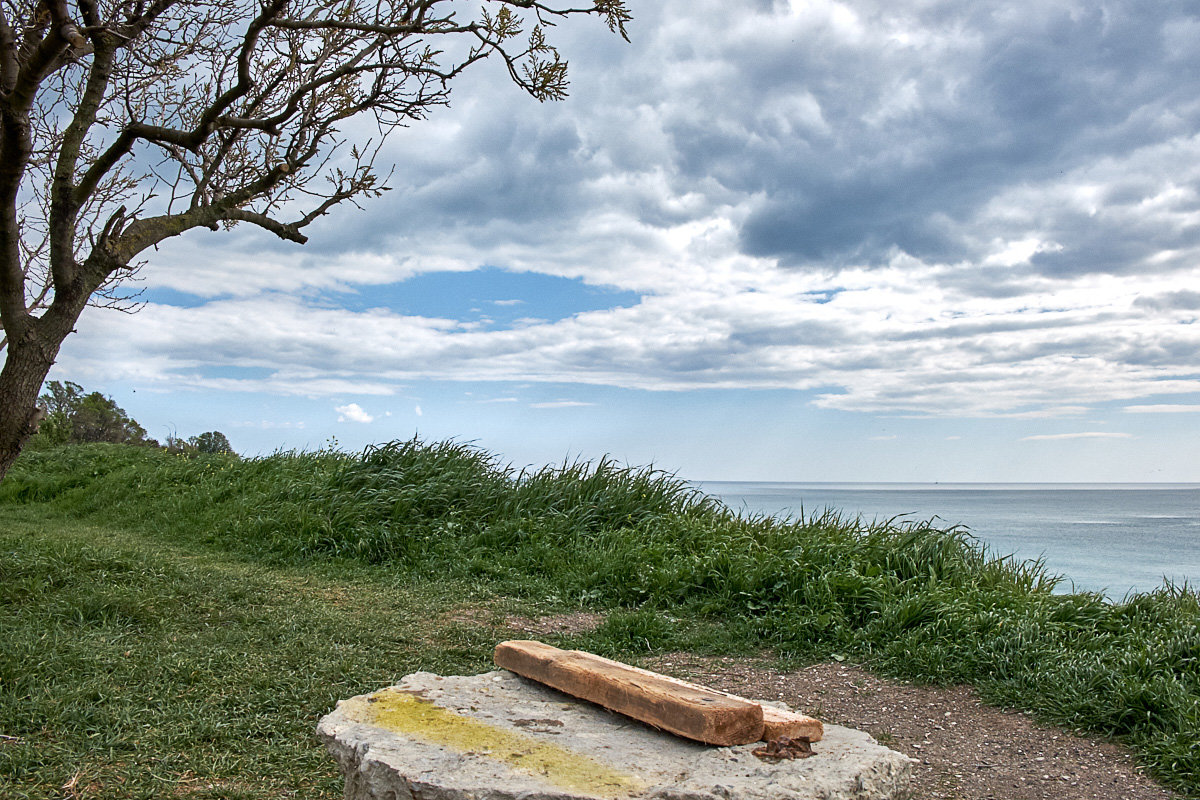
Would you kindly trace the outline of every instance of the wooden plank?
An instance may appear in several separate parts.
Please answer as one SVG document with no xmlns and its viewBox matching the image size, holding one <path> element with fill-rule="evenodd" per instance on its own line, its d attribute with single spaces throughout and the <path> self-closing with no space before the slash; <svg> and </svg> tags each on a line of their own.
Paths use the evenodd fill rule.
<svg viewBox="0 0 1200 800">
<path fill-rule="evenodd" d="M 494 658 L 497 665 L 523 676 L 680 736 L 709 744 L 725 746 L 751 743 L 760 739 L 763 731 L 763 710 L 760 705 L 692 685 L 683 685 L 671 679 L 581 651 L 565 651 L 537 641 L 507 641 L 496 646 Z"/>
<path fill-rule="evenodd" d="M 762 740 L 771 741 L 783 736 L 790 738 L 807 737 L 810 742 L 819 742 L 823 737 L 823 723 L 819 720 L 801 713 L 781 709 L 717 689 L 703 686 L 669 676 L 595 656 L 596 658 L 631 669 L 643 674 L 656 676 L 678 685 L 710 691 L 739 701 L 760 704 L 763 710 L 764 726 Z"/>
</svg>

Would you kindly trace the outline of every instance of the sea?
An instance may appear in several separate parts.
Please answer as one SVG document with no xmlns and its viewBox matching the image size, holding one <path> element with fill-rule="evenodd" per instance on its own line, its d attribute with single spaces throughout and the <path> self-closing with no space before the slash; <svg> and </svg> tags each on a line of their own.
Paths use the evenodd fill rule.
<svg viewBox="0 0 1200 800">
<path fill-rule="evenodd" d="M 808 517 L 829 508 L 841 512 L 842 518 L 867 522 L 893 519 L 915 522 L 934 521 L 938 527 L 963 526 L 993 554 L 1025 560 L 1041 559 L 1049 573 L 1063 577 L 1056 592 L 1087 591 L 1101 593 L 1114 601 L 1162 587 L 1165 581 L 1200 589 L 1200 484 L 816 483 L 704 481 L 695 484 L 736 511 L 782 517 Z"/>
</svg>

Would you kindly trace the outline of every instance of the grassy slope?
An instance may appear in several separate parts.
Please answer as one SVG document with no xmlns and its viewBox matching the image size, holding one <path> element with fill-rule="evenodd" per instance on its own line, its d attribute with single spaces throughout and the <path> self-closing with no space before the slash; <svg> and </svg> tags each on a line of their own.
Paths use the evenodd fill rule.
<svg viewBox="0 0 1200 800">
<path fill-rule="evenodd" d="M 448 597 L 485 593 L 549 606 L 580 605 L 608 609 L 608 623 L 579 644 L 621 657 L 670 647 L 736 652 L 765 646 L 790 659 L 847 656 L 908 679 L 973 682 L 988 697 L 1076 728 L 1122 737 L 1136 746 L 1159 778 L 1200 797 L 1200 606 L 1194 593 L 1170 588 L 1113 605 L 1091 595 L 1058 596 L 1037 566 L 989 559 L 960 531 L 917 526 L 858 528 L 829 515 L 797 524 L 735 517 L 668 476 L 602 464 L 516 475 L 485 453 L 455 444 L 409 443 L 392 444 L 357 457 L 334 453 L 284 454 L 248 463 L 219 458 L 189 460 L 152 451 L 98 446 L 29 454 L 0 487 L 0 514 L 26 520 L 0 550 L 4 602 L 1 705 L 22 709 L 0 731 L 22 741 L 0 745 L 0 778 L 52 785 L 85 745 L 103 754 L 94 769 L 123 770 L 127 786 L 224 767 L 215 780 L 278 774 L 281 786 L 329 786 L 307 731 L 331 701 L 417 668 L 479 668 L 493 643 L 484 630 L 454 645 L 430 638 L 428 623 Z M 53 760 L 44 740 L 64 743 L 61 759 Z"/>
<path fill-rule="evenodd" d="M 452 623 L 431 630 L 429 625 L 448 605 L 472 594 L 471 587 L 447 583 L 400 584 L 381 570 L 264 566 L 190 546 L 168 545 L 153 536 L 5 511 L 0 546 L 0 735 L 0 796 L 7 798 L 153 798 L 179 795 L 198 798 L 341 797 L 337 769 L 312 736 L 316 720 L 339 699 L 388 684 L 413 670 L 480 671 L 494 642 L 488 628 Z"/>
</svg>

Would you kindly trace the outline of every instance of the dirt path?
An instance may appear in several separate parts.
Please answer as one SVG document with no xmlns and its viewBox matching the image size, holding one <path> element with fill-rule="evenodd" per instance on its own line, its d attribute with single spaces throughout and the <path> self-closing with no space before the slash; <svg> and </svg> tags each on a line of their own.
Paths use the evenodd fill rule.
<svg viewBox="0 0 1200 800">
<path fill-rule="evenodd" d="M 818 664 L 796 672 L 780 673 L 753 661 L 672 654 L 647 663 L 649 668 L 752 698 L 781 701 L 829 722 L 867 731 L 884 744 L 919 760 L 914 773 L 914 797 L 923 800 L 1140 800 L 1166 800 L 1179 797 L 1140 773 L 1128 749 L 1117 744 L 1075 736 L 1053 727 L 1037 724 L 1027 714 L 984 706 L 971 688 L 920 687 L 879 678 L 856 667 L 839 664 Z"/>
</svg>

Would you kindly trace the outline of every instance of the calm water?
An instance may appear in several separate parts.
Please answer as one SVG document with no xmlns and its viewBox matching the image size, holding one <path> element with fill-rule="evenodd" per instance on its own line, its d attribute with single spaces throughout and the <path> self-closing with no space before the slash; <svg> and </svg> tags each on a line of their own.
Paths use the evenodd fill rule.
<svg viewBox="0 0 1200 800">
<path fill-rule="evenodd" d="M 1160 586 L 1164 578 L 1200 586 L 1200 484 L 898 484 L 701 482 L 697 485 L 735 509 L 780 516 L 807 514 L 828 508 L 842 510 L 846 518 L 860 516 L 866 521 L 896 517 L 920 522 L 936 517 L 939 525 L 961 524 L 998 555 L 1014 554 L 1023 559 L 1043 558 L 1049 571 L 1067 578 L 1059 588 L 1100 591 L 1117 600 L 1131 591 L 1144 592 Z"/>
</svg>

